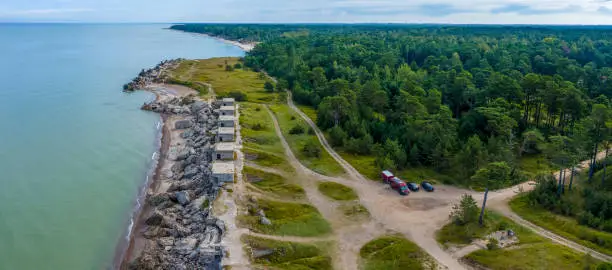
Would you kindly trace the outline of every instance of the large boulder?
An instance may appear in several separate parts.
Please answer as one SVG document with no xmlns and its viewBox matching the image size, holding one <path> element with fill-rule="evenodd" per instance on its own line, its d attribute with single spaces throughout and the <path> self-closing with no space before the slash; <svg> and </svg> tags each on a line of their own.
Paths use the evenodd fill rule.
<svg viewBox="0 0 612 270">
<path fill-rule="evenodd" d="M 175 129 L 186 129 L 192 127 L 193 125 L 192 121 L 188 120 L 180 120 L 175 122 Z"/>
<path fill-rule="evenodd" d="M 164 218 L 163 214 L 162 213 L 158 211 L 155 211 L 146 219 L 145 224 L 151 226 L 158 226 L 163 222 Z"/>
<path fill-rule="evenodd" d="M 263 225 L 269 226 L 272 225 L 271 219 L 270 221 L 268 218 L 267 218 L 263 216 L 261 216 L 260 219 L 260 223 Z"/>
<path fill-rule="evenodd" d="M 188 192 L 184 191 L 179 191 L 175 193 L 176 197 L 178 203 L 182 205 L 185 205 L 189 204 L 190 200 L 190 197 Z"/>
</svg>

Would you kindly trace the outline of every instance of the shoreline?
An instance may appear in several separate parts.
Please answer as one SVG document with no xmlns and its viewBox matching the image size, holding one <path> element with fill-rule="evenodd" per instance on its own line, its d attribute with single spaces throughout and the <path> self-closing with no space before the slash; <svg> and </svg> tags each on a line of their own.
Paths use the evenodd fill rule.
<svg viewBox="0 0 612 270">
<path fill-rule="evenodd" d="M 136 200 L 136 204 L 133 210 L 130 220 L 130 228 L 124 236 L 125 240 L 120 243 L 113 263 L 113 269 L 122 269 L 130 263 L 134 259 L 134 255 L 138 254 L 142 251 L 142 247 L 139 247 L 139 241 L 145 240 L 138 234 L 143 232 L 146 227 L 145 220 L 147 216 L 151 214 L 154 209 L 146 201 L 149 194 L 158 193 L 161 185 L 161 171 L 165 164 L 165 157 L 167 156 L 171 142 L 170 131 L 168 127 L 168 115 L 160 114 L 160 119 L 161 128 L 158 143 L 158 148 L 154 154 L 157 154 L 156 159 L 151 168 L 152 173 L 148 175 L 143 187 Z M 160 98 L 156 93 L 156 101 Z"/>
<path fill-rule="evenodd" d="M 217 116 L 213 112 L 212 104 L 201 101 L 197 96 L 197 91 L 183 86 L 153 82 L 136 89 L 155 93 L 155 100 L 144 104 L 141 109 L 159 113 L 163 123 L 157 159 L 152 176 L 148 178 L 136 201 L 132 220 L 125 235 L 125 240 L 119 243 L 113 263 L 113 269 L 129 269 L 133 267 L 151 269 L 164 268 L 169 265 L 183 265 L 200 269 L 219 265 L 223 252 L 220 242 L 225 230 L 224 223 L 210 214 L 211 208 L 202 208 L 202 202 L 206 200 L 214 200 L 218 195 L 217 183 L 210 177 L 210 158 L 209 153 L 213 139 L 208 131 L 217 128 Z"/>
<path fill-rule="evenodd" d="M 232 45 L 237 47 L 246 52 L 248 52 L 254 49 L 257 44 L 259 44 L 259 42 L 250 42 L 248 43 L 231 40 L 223 38 L 218 36 L 214 36 L 209 34 L 203 33 L 190 32 L 179 30 L 168 28 L 170 30 L 175 31 L 179 31 L 185 33 L 191 33 L 191 34 L 207 36 L 207 37 L 215 39 L 224 43 Z"/>
</svg>

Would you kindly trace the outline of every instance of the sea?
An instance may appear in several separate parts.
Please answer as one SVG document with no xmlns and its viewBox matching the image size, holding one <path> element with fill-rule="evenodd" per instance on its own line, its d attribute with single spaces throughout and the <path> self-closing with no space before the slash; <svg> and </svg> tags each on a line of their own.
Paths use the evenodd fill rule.
<svg viewBox="0 0 612 270">
<path fill-rule="evenodd" d="M 122 93 L 122 86 L 134 77 L 144 68 L 151 68 L 164 59 L 185 58 L 206 58 L 226 56 L 243 56 L 244 52 L 236 47 L 205 36 L 168 30 L 169 25 L 157 24 L 0 24 L 0 270 L 56 269 L 60 270 L 111 269 L 119 247 L 125 243 L 137 201 L 152 170 L 160 139 L 160 115 L 140 110 L 142 104 L 153 99 L 152 94 L 146 92 Z"/>
</svg>

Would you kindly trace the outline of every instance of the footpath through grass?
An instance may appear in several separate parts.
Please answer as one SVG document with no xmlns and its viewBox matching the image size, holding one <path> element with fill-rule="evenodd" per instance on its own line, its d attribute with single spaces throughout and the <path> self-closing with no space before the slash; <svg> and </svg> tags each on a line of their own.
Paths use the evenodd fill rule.
<svg viewBox="0 0 612 270">
<path fill-rule="evenodd" d="M 336 176 L 345 173 L 342 168 L 321 145 L 316 136 L 305 121 L 295 112 L 288 107 L 290 106 L 283 104 L 269 106 L 276 116 L 283 134 L 296 157 L 308 168 L 321 174 L 329 176 Z"/>
<path fill-rule="evenodd" d="M 243 138 L 243 151 L 247 160 L 261 166 L 273 168 L 288 172 L 294 171 L 285 157 L 284 149 L 276 133 L 271 117 L 263 105 L 254 103 L 241 103 L 240 114 L 241 134 Z"/>
<path fill-rule="evenodd" d="M 328 222 L 324 219 L 315 207 L 307 204 L 283 202 L 268 200 L 264 199 L 260 199 L 249 207 L 249 215 L 238 216 L 239 221 L 242 225 L 247 227 L 256 232 L 265 234 L 278 235 L 305 236 L 303 237 L 319 236 L 327 234 L 331 232 L 331 227 Z M 264 211 L 266 217 L 271 221 L 271 225 L 262 224 L 258 212 L 260 209 Z"/>
<path fill-rule="evenodd" d="M 252 263 L 262 266 L 266 269 L 309 270 L 332 270 L 331 258 L 327 253 L 324 246 L 329 246 L 329 243 L 306 244 L 280 241 L 251 236 L 243 236 L 242 240 L 246 245 L 246 249 Z"/>
<path fill-rule="evenodd" d="M 537 206 L 530 205 L 526 196 L 525 195 L 515 198 L 509 203 L 512 210 L 523 218 L 541 227 L 570 240 L 608 255 L 612 255 L 612 234 L 596 230 L 579 224 L 575 219 L 555 214 L 547 210 Z"/>
<path fill-rule="evenodd" d="M 514 231 L 519 239 L 518 243 L 510 247 L 493 249 L 482 249 L 471 253 L 464 257 L 465 262 L 472 265 L 477 265 L 492 269 L 514 270 L 515 269 L 552 269 L 573 270 L 590 269 L 598 263 L 595 259 L 585 260 L 585 255 L 559 244 L 556 244 L 538 235 L 531 230 L 517 224 L 509 219 L 489 210 L 486 215 L 485 227 L 480 227 L 474 223 L 472 227 L 464 226 L 459 226 L 452 222 L 446 225 L 437 233 L 436 237 L 438 242 L 445 246 L 449 244 L 468 245 L 476 238 L 484 238 L 491 233 L 497 231 L 510 229 Z"/>
<path fill-rule="evenodd" d="M 269 192 L 283 198 L 295 199 L 299 199 L 304 198 L 305 194 L 303 188 L 298 185 L 289 182 L 283 176 L 266 172 L 247 166 L 248 167 L 244 167 L 243 171 L 246 177 L 250 184 L 265 192 Z"/>
<path fill-rule="evenodd" d="M 362 270 L 385 270 L 424 269 L 437 269 L 436 263 L 427 253 L 422 250 L 415 244 L 401 236 L 395 235 L 391 235 L 378 238 L 369 242 L 362 247 L 360 251 L 360 255 L 363 260 Z"/>
</svg>

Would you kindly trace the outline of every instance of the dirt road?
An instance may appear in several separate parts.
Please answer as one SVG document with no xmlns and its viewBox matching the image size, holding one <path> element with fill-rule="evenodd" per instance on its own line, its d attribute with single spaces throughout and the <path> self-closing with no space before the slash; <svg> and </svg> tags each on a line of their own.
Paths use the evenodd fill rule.
<svg viewBox="0 0 612 270">
<path fill-rule="evenodd" d="M 381 224 L 384 228 L 400 232 L 413 241 L 427 252 L 441 264 L 451 269 L 465 269 L 466 267 L 450 254 L 444 251 L 435 240 L 435 232 L 447 223 L 452 204 L 458 202 L 462 194 L 471 194 L 480 204 L 484 193 L 452 187 L 439 186 L 434 197 L 423 192 L 413 193 L 407 198 L 399 199 L 380 185 L 368 180 L 346 161 L 330 146 L 322 133 L 311 119 L 295 106 L 289 93 L 288 98 L 288 105 L 304 119 L 313 129 L 322 145 L 330 154 L 344 169 L 352 181 L 351 185 L 358 192 L 361 202 L 372 214 L 373 219 Z M 610 260 L 610 257 L 563 238 L 523 220 L 511 211 L 507 206 L 507 202 L 521 191 L 528 191 L 534 188 L 534 182 L 526 182 L 506 189 L 490 192 L 488 204 L 518 223 L 533 230 L 537 233 L 558 243 L 584 253 L 591 253 L 594 257 L 604 260 Z M 347 183 L 345 179 L 333 178 L 334 181 Z M 579 168 L 588 167 L 588 161 L 584 161 Z M 602 159 L 606 155 L 602 152 L 598 154 L 597 159 Z"/>
</svg>

